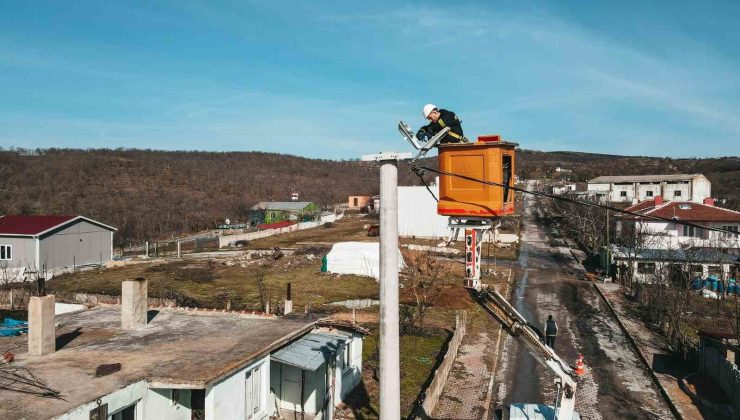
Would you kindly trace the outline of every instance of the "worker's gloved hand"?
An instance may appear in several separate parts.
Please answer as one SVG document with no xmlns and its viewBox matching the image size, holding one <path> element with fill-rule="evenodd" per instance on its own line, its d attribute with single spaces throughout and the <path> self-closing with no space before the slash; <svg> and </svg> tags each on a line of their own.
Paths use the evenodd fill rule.
<svg viewBox="0 0 740 420">
<path fill-rule="evenodd" d="M 424 129 L 419 129 L 416 134 L 416 138 L 420 141 L 424 141 L 424 142 L 428 141 L 428 135 Z"/>
</svg>

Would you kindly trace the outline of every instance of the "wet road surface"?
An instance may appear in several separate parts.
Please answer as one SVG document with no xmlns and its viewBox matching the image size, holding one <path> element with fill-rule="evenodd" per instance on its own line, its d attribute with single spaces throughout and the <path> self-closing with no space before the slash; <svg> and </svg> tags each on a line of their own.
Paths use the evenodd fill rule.
<svg viewBox="0 0 740 420">
<path fill-rule="evenodd" d="M 538 204 L 532 196 L 526 196 L 520 256 L 515 265 L 519 276 L 510 302 L 531 323 L 539 326 L 543 330 L 548 315 L 552 315 L 560 327 L 554 348 L 564 360 L 573 365 L 579 353 L 583 353 L 588 373 L 579 380 L 576 396 L 576 409 L 583 419 L 672 419 L 673 415 L 636 354 L 590 283 L 579 279 L 582 269 L 574 260 L 567 248 L 553 248 L 548 245 L 545 231 L 533 216 Z M 511 337 L 506 336 L 495 379 L 493 405 L 500 406 L 515 402 L 552 404 L 555 397 L 554 376 L 539 364 Z"/>
</svg>

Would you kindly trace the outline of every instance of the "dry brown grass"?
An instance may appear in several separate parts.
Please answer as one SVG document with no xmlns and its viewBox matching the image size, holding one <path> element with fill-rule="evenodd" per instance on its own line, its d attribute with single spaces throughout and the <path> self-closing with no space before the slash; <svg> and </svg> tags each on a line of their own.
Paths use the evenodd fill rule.
<svg viewBox="0 0 740 420">
<path fill-rule="evenodd" d="M 294 308 L 300 310 L 309 303 L 316 307 L 331 302 L 349 299 L 378 298 L 378 284 L 371 278 L 347 275 L 339 276 L 320 272 L 321 264 L 320 255 L 310 260 L 306 255 L 296 256 L 286 256 L 276 261 L 269 257 L 249 262 L 236 262 L 230 266 L 223 264 L 226 260 L 191 260 L 152 264 L 141 264 L 103 270 L 93 270 L 60 276 L 50 281 L 50 286 L 54 291 L 69 292 L 80 292 L 120 295 L 120 283 L 124 280 L 144 276 L 148 281 L 150 295 L 154 297 L 176 297 L 189 304 L 210 307 L 222 307 L 227 299 L 231 300 L 233 309 L 260 309 L 261 302 L 258 284 L 259 276 L 264 276 L 265 289 L 273 307 L 285 297 L 287 282 L 291 283 Z"/>
</svg>

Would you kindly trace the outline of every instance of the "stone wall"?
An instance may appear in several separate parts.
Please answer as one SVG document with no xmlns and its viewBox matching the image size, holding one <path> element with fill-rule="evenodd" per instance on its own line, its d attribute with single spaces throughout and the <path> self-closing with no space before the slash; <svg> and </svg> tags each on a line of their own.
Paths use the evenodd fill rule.
<svg viewBox="0 0 740 420">
<path fill-rule="evenodd" d="M 457 314 L 456 319 L 456 327 L 452 338 L 449 343 L 447 351 L 442 362 L 435 372 L 433 379 L 426 391 L 423 402 L 415 408 L 415 418 L 429 418 L 435 407 L 441 395 L 448 377 L 449 373 L 453 366 L 455 358 L 463 338 L 466 333 L 466 312 L 462 311 Z"/>
</svg>

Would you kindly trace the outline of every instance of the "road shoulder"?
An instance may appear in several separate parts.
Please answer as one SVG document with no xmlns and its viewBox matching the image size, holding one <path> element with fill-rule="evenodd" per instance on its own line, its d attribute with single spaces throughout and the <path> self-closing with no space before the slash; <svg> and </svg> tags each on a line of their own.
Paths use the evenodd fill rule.
<svg viewBox="0 0 740 420">
<path fill-rule="evenodd" d="M 624 332 L 636 348 L 639 356 L 647 368 L 656 383 L 659 387 L 664 398 L 677 418 L 691 420 L 700 420 L 704 418 L 698 408 L 691 399 L 679 386 L 679 382 L 684 373 L 682 370 L 670 369 L 659 361 L 670 357 L 664 338 L 648 328 L 639 320 L 627 312 L 628 303 L 620 291 L 619 285 L 613 284 L 594 284 L 595 288 L 615 316 Z"/>
</svg>

